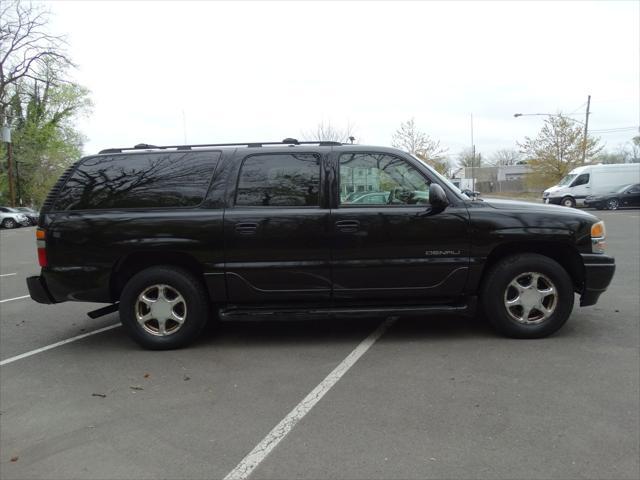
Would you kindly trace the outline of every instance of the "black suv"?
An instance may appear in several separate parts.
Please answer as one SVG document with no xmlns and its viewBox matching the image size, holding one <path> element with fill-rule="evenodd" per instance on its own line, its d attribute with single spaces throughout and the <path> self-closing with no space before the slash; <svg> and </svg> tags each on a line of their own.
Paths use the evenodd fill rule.
<svg viewBox="0 0 640 480">
<path fill-rule="evenodd" d="M 391 148 L 286 139 L 282 142 L 157 147 L 149 145 L 105 150 L 80 160 L 63 174 L 42 206 L 36 233 L 41 274 L 27 279 L 31 298 L 42 303 L 81 301 L 113 304 L 88 314 L 94 317 L 119 309 L 121 321 L 133 338 L 145 347 L 156 349 L 181 347 L 194 340 L 210 317 L 228 320 L 250 317 L 262 319 L 444 314 L 474 314 L 479 299 L 480 311 L 504 335 L 521 338 L 543 337 L 557 331 L 570 316 L 577 291 L 582 306 L 593 305 L 609 284 L 615 269 L 614 259 L 604 255 L 605 225 L 591 214 L 556 206 L 497 200 L 470 200 L 446 179 L 413 156 Z M 385 192 L 370 202 L 356 201 L 368 192 Z"/>
</svg>

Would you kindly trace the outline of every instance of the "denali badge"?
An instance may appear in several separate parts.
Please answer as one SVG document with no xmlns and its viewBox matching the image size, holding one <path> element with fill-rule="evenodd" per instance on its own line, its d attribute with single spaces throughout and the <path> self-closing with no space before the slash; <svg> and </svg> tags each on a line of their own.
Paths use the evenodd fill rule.
<svg viewBox="0 0 640 480">
<path fill-rule="evenodd" d="M 443 256 L 456 255 L 460 255 L 462 252 L 459 250 L 426 250 L 425 253 L 426 256 Z"/>
</svg>

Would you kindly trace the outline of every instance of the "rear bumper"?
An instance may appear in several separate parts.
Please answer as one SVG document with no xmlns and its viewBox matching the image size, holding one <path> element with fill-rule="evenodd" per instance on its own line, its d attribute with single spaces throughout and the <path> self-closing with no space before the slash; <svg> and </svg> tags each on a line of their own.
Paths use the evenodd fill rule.
<svg viewBox="0 0 640 480">
<path fill-rule="evenodd" d="M 613 277 L 615 270 L 615 258 L 600 254 L 581 254 L 585 271 L 585 280 L 580 302 L 580 306 L 588 306 L 596 304 L 600 295 L 607 289 Z"/>
<path fill-rule="evenodd" d="M 26 280 L 30 296 L 35 301 L 39 303 L 46 304 L 52 304 L 57 303 L 53 298 L 49 292 L 46 286 L 44 279 L 40 276 L 33 276 L 26 279 Z"/>
</svg>

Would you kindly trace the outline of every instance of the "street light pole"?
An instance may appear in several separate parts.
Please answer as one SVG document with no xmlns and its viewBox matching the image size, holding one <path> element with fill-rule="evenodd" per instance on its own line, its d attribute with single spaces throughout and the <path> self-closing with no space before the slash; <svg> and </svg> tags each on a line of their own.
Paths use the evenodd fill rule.
<svg viewBox="0 0 640 480">
<path fill-rule="evenodd" d="M 585 122 L 580 121 L 560 114 L 540 113 L 530 113 L 532 114 L 524 113 L 515 113 L 514 116 L 516 118 L 524 116 L 548 116 L 563 117 L 580 124 L 584 125 L 584 130 L 582 146 L 582 154 L 581 163 L 584 164 L 586 160 L 587 143 L 588 127 L 590 111 L 590 102 L 592 96 L 588 95 L 587 106 L 585 117 Z"/>
<path fill-rule="evenodd" d="M 580 163 L 584 164 L 586 159 L 587 143 L 588 127 L 590 111 L 590 103 L 591 97 L 592 96 L 588 95 L 587 107 L 586 111 L 585 120 L 584 132 L 583 143 L 582 162 Z"/>
</svg>

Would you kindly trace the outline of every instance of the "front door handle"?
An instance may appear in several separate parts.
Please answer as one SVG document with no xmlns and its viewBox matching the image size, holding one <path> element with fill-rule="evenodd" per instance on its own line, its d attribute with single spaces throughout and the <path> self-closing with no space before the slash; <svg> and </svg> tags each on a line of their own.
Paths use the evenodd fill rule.
<svg viewBox="0 0 640 480">
<path fill-rule="evenodd" d="M 346 233 L 354 233 L 358 231 L 360 227 L 360 222 L 357 220 L 341 220 L 334 223 L 337 230 Z"/>
<path fill-rule="evenodd" d="M 235 226 L 235 231 L 241 235 L 252 235 L 256 233 L 258 227 L 258 223 L 253 223 L 248 222 L 244 223 L 237 223 Z"/>
</svg>

